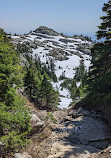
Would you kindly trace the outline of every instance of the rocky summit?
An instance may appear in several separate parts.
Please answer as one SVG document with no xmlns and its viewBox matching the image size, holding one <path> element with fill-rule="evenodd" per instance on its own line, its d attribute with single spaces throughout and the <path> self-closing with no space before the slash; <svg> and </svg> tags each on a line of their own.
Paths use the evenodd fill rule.
<svg viewBox="0 0 111 158">
<path fill-rule="evenodd" d="M 34 31 L 36 33 L 40 33 L 48 35 L 56 36 L 60 35 L 60 34 L 53 30 L 49 28 L 44 26 L 41 26 Z"/>
</svg>

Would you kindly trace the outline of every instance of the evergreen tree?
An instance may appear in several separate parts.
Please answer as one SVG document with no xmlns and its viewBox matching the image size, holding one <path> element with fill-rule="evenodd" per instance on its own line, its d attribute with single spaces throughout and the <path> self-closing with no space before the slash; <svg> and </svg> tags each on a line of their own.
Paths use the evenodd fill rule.
<svg viewBox="0 0 111 158">
<path fill-rule="evenodd" d="M 27 70 L 24 80 L 24 84 L 26 93 L 29 94 L 30 99 L 32 99 L 33 94 L 33 90 L 35 87 L 35 76 L 34 72 L 32 68 L 27 68 Z"/>
<path fill-rule="evenodd" d="M 54 89 L 47 76 L 45 75 L 44 74 L 43 79 L 41 82 L 40 87 L 40 96 L 41 102 L 44 107 L 42 108 L 46 107 L 44 108 L 49 111 L 51 110 L 54 110 L 55 109 L 58 102 L 58 94 Z"/>
<path fill-rule="evenodd" d="M 3 30 L 0 30 L 1 34 L 0 32 L 0 100 L 1 102 L 5 102 L 5 104 L 10 105 L 12 104 L 13 100 L 14 91 L 13 87 L 18 85 L 22 82 L 21 77 L 21 73 L 20 75 L 21 68 L 19 64 L 19 53 L 18 55 L 14 48 L 14 47 L 10 42 L 8 38 L 7 39 L 6 34 L 4 34 Z"/>
<path fill-rule="evenodd" d="M 98 39 L 105 38 L 105 39 L 110 40 L 111 38 L 111 1 L 107 1 L 109 2 L 105 4 L 104 5 L 102 9 L 104 13 L 105 11 L 106 15 L 102 17 L 101 18 L 102 22 L 100 26 L 98 26 L 99 30 L 97 33 L 97 37 Z"/>
<path fill-rule="evenodd" d="M 90 96 L 89 98 L 92 96 L 95 101 L 96 101 L 98 97 L 98 101 L 101 102 L 103 101 L 106 105 L 107 101 L 111 100 L 111 63 L 111 1 L 107 1 L 109 2 L 103 6 L 103 10 L 106 14 L 105 16 L 101 17 L 102 21 L 101 25 L 99 26 L 99 30 L 97 33 L 97 38 L 100 39 L 104 39 L 104 41 L 103 42 L 99 42 L 96 44 L 94 46 L 91 51 L 92 55 L 92 62 L 89 75 L 88 76 L 88 89 L 90 94 L 88 95 Z"/>
<path fill-rule="evenodd" d="M 76 67 L 75 77 L 74 77 L 76 81 L 78 81 L 82 80 L 83 76 L 84 78 L 85 71 L 84 60 L 81 60 L 80 63 L 79 67 Z"/>
<path fill-rule="evenodd" d="M 76 82 L 73 78 L 73 80 L 71 84 L 70 89 L 69 89 L 71 94 L 71 98 L 74 99 L 76 98 L 76 94 L 77 88 Z"/>
<path fill-rule="evenodd" d="M 33 100 L 33 102 L 36 97 L 38 89 L 38 84 L 40 79 L 39 76 L 40 78 L 39 70 L 36 69 L 37 64 L 36 66 L 34 62 L 33 64 L 33 60 L 32 57 L 29 56 L 28 59 L 28 63 L 27 63 L 25 71 L 26 71 L 24 78 L 24 85 L 26 94 L 29 96 L 30 100 Z"/>
<path fill-rule="evenodd" d="M 37 107 L 40 108 L 48 110 L 54 110 L 54 109 L 56 106 L 58 99 L 58 95 L 56 91 L 54 89 L 52 85 L 49 80 L 51 75 L 51 73 L 45 64 L 43 66 L 41 63 L 39 58 L 35 57 L 35 59 L 29 56 L 27 56 L 28 62 L 26 65 L 26 69 L 25 70 L 26 72 L 24 78 L 24 85 L 26 94 L 29 96 L 30 100 L 34 102 Z"/>
<path fill-rule="evenodd" d="M 20 65 L 19 64 L 19 55 L 10 41 L 8 37 L 7 39 L 7 35 L 1 28 L 0 30 L 0 141 L 1 141 L 5 144 L 7 149 L 6 152 L 6 153 L 11 150 L 11 151 L 18 147 L 20 148 L 21 147 L 26 144 L 26 136 L 28 133 L 30 129 L 30 119 L 28 110 L 24 107 L 25 103 L 23 99 L 19 96 L 17 95 L 16 90 L 22 83 L 22 69 Z"/>
<path fill-rule="evenodd" d="M 53 60 L 51 58 L 50 64 L 50 68 L 52 72 L 55 72 L 55 66 Z"/>
<path fill-rule="evenodd" d="M 53 79 L 54 82 L 57 82 L 57 77 L 55 73 L 55 65 L 52 59 L 50 61 L 50 71 L 49 76 L 52 80 Z"/>
</svg>

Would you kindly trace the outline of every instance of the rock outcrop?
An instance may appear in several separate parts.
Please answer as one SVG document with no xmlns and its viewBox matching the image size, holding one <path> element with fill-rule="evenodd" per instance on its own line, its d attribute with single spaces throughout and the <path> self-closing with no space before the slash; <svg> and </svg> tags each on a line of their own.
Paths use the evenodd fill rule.
<svg viewBox="0 0 111 158">
<path fill-rule="evenodd" d="M 34 32 L 39 33 L 45 34 L 48 35 L 56 36 L 60 35 L 60 34 L 53 30 L 49 28 L 44 26 L 41 26 L 34 31 Z"/>
</svg>

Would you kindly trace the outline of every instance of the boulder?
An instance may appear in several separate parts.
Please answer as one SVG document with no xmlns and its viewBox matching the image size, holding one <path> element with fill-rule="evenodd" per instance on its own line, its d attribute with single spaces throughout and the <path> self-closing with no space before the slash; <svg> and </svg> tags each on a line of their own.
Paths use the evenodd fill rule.
<svg viewBox="0 0 111 158">
<path fill-rule="evenodd" d="M 32 114 L 31 121 L 31 123 L 32 129 L 30 134 L 33 135 L 33 134 L 41 132 L 44 128 L 44 126 L 45 126 L 43 121 L 41 121 L 37 115 L 38 114 Z"/>
<path fill-rule="evenodd" d="M 37 114 L 32 114 L 31 117 L 31 122 L 39 122 L 42 121 L 38 118 Z"/>
<path fill-rule="evenodd" d="M 26 152 L 22 153 L 15 153 L 13 157 L 14 158 L 32 158 L 32 156 L 31 156 Z"/>
<path fill-rule="evenodd" d="M 38 133 L 42 131 L 44 129 L 45 125 L 43 121 L 37 123 L 32 127 L 31 134 L 33 134 Z"/>
</svg>

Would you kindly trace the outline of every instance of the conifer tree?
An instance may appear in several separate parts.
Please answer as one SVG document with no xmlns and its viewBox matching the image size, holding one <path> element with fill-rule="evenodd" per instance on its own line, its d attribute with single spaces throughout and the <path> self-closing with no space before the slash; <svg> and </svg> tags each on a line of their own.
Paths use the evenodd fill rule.
<svg viewBox="0 0 111 158">
<path fill-rule="evenodd" d="M 29 96 L 30 100 L 34 100 L 36 95 L 37 87 L 39 80 L 39 78 L 38 78 L 40 74 L 39 73 L 38 74 L 39 70 L 37 70 L 35 64 L 34 65 L 33 60 L 30 56 L 29 58 L 28 63 L 26 66 L 26 72 L 24 78 L 24 85 L 26 94 Z"/>
<path fill-rule="evenodd" d="M 105 4 L 104 5 L 102 9 L 104 13 L 105 11 L 106 15 L 102 17 L 101 18 L 102 22 L 100 26 L 98 26 L 99 30 L 97 33 L 97 37 L 98 39 L 105 38 L 105 39 L 110 40 L 111 38 L 111 1 L 107 1 L 109 2 Z"/>
<path fill-rule="evenodd" d="M 76 81 L 80 81 L 84 76 L 85 72 L 84 60 L 81 60 L 80 63 L 79 67 L 76 67 L 75 77 L 74 77 Z"/>
<path fill-rule="evenodd" d="M 49 110 L 54 110 L 55 109 L 58 102 L 58 94 L 54 89 L 47 76 L 45 75 L 47 74 L 44 74 L 43 79 L 41 82 L 40 87 L 40 97 L 42 105 L 44 105 L 45 109 L 51 111 Z"/>
<path fill-rule="evenodd" d="M 14 91 L 13 87 L 16 86 L 22 82 L 21 79 L 21 73 L 20 75 L 21 68 L 18 62 L 19 62 L 19 56 L 15 50 L 13 45 L 11 44 L 9 40 L 6 36 L 6 34 L 1 28 L 0 30 L 0 99 L 1 103 L 3 100 L 7 105 L 11 105 L 13 101 L 13 97 Z"/>
<path fill-rule="evenodd" d="M 19 147 L 19 148 L 26 144 L 26 140 L 25 138 L 29 131 L 30 127 L 30 117 L 28 111 L 24 106 L 25 104 L 22 98 L 17 94 L 16 90 L 22 83 L 22 69 L 19 63 L 19 55 L 15 49 L 15 48 L 8 38 L 7 39 L 7 35 L 1 28 L 0 31 L 0 139 L 6 147 L 8 149 L 4 152 L 6 153 L 11 150 L 11 153 L 15 148 Z M 2 156 L 5 157 L 5 155 Z"/>
<path fill-rule="evenodd" d="M 106 99 L 104 98 L 111 98 L 107 96 L 111 96 L 111 1 L 108 1 L 108 3 L 104 4 L 102 11 L 105 12 L 106 15 L 102 17 L 101 16 L 102 21 L 101 25 L 97 28 L 99 28 L 99 30 L 97 33 L 97 38 L 100 39 L 104 39 L 104 41 L 103 42 L 99 42 L 93 46 L 92 51 L 91 49 L 92 57 L 92 65 L 90 69 L 90 72 L 88 76 L 88 88 L 90 95 L 95 96 L 95 98 L 99 98 L 98 100 L 100 101 L 100 100 L 104 100 L 104 103 Z M 101 97 L 101 99 L 99 97 L 100 95 Z M 96 97 L 97 95 L 98 97 Z"/>
</svg>

